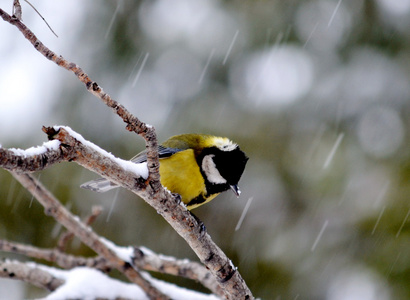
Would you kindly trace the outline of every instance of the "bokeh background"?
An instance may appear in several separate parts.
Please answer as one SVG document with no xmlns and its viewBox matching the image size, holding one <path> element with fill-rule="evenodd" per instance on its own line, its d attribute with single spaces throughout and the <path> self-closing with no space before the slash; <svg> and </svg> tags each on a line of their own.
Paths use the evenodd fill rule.
<svg viewBox="0 0 410 300">
<path fill-rule="evenodd" d="M 112 96 L 142 120 L 154 126 L 161 141 L 173 135 L 188 132 L 199 132 L 231 137 L 251 157 L 241 181 L 242 196 L 237 200 L 230 191 L 195 211 L 213 238 L 234 262 L 256 296 L 265 299 L 385 300 L 410 298 L 410 155 L 409 147 L 410 73 L 410 0 L 220 1 L 216 0 L 94 1 L 32 1 L 59 37 L 55 37 L 36 13 L 23 1 L 23 20 L 49 48 L 79 65 Z M 0 21 L 0 143 L 5 147 L 29 147 L 42 144 L 46 139 L 40 127 L 57 124 L 69 126 L 94 143 L 120 157 L 128 159 L 144 148 L 143 140 L 125 130 L 122 121 L 94 97 L 68 72 L 59 68 L 36 52 L 15 28 Z M 196 260 L 195 256 L 182 239 L 142 200 L 123 189 L 100 195 L 78 187 L 83 182 L 97 177 L 74 163 L 62 163 L 36 175 L 67 207 L 80 216 L 86 216 L 94 205 L 103 205 L 104 212 L 93 226 L 96 231 L 119 245 L 143 245 L 158 253 Z M 39 205 L 6 171 L 0 170 L 0 238 L 45 247 L 54 247 L 62 228 L 45 215 Z M 0 283 L 0 299 L 32 298 L 42 296 L 44 292 L 23 283 L 2 279 Z M 85 247 L 75 240 L 69 248 L 75 254 L 94 255 Z M 197 283 L 165 276 L 157 276 L 205 292 Z M 12 1 L 1 1 L 1 9 L 10 10 Z M 2 253 L 1 257 L 17 257 Z M 245 209 L 243 221 L 239 221 Z"/>
</svg>

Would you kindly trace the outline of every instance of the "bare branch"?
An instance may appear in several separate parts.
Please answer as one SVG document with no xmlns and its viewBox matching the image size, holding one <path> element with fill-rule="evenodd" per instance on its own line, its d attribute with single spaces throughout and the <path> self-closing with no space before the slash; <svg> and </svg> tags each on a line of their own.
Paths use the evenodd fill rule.
<svg viewBox="0 0 410 300">
<path fill-rule="evenodd" d="M 8 252 L 22 255 L 55 263 L 59 266 L 65 269 L 71 269 L 76 267 L 83 266 L 97 269 L 102 271 L 107 272 L 113 268 L 105 258 L 101 256 L 90 258 L 86 258 L 79 256 L 70 255 L 62 252 L 57 249 L 46 249 L 4 240 L 0 240 L 0 251 Z"/>
<path fill-rule="evenodd" d="M 159 299 L 168 299 L 139 274 L 139 272 L 132 268 L 129 263 L 124 261 L 120 258 L 109 248 L 101 241 L 100 237 L 89 228 L 82 223 L 63 206 L 60 203 L 41 183 L 29 174 L 18 174 L 12 171 L 12 175 L 44 206 L 46 214 L 53 217 L 70 231 L 75 232 L 76 236 L 80 238 L 82 242 L 104 257 L 117 269 L 121 272 L 132 282 L 140 286 L 150 298 Z"/>
<path fill-rule="evenodd" d="M 5 260 L 7 261 L 0 261 L 0 277 L 18 280 L 24 281 L 34 285 L 38 287 L 53 291 L 63 284 L 64 284 L 64 281 L 60 279 L 55 277 L 49 273 L 43 270 L 27 264 L 19 262 Z"/>
<path fill-rule="evenodd" d="M 73 232 L 67 231 L 62 234 L 59 239 L 57 243 L 57 249 L 61 251 L 62 252 L 64 252 L 67 246 L 68 242 L 69 242 L 73 239 L 75 235 Z M 93 206 L 92 208 L 92 212 L 83 222 L 88 226 L 92 224 L 101 213 L 103 210 L 101 206 Z"/>
</svg>

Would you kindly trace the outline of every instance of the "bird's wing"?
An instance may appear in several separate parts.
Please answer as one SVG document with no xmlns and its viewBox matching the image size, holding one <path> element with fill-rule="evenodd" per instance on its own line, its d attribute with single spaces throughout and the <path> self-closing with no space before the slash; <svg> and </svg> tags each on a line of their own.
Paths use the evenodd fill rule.
<svg viewBox="0 0 410 300">
<path fill-rule="evenodd" d="M 164 158 L 169 157 L 178 152 L 183 151 L 186 149 L 169 148 L 161 145 L 158 148 L 159 158 Z M 147 161 L 147 157 L 146 155 L 147 151 L 145 150 L 144 150 L 132 158 L 131 161 L 134 163 L 140 163 L 145 162 Z"/>
<path fill-rule="evenodd" d="M 99 179 L 87 182 L 81 185 L 81 188 L 90 189 L 97 192 L 105 192 L 111 189 L 118 187 L 118 186 L 108 180 L 104 178 L 99 178 Z M 174 154 L 181 151 L 183 151 L 186 149 L 168 148 L 160 145 L 158 148 L 159 156 L 159 158 L 164 158 L 169 157 Z M 146 162 L 147 159 L 146 154 L 146 150 L 141 152 L 131 159 L 132 162 L 137 163 L 141 163 Z"/>
</svg>

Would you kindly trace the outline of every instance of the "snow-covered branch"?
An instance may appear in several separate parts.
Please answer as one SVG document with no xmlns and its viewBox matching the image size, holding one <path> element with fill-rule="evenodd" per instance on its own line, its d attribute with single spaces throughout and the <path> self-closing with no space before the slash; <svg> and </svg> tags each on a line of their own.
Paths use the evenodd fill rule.
<svg viewBox="0 0 410 300">
<path fill-rule="evenodd" d="M 154 127 L 151 126 L 141 121 L 133 115 L 122 105 L 116 101 L 108 94 L 104 92 L 102 88 L 85 73 L 79 66 L 72 62 L 67 61 L 65 58 L 57 54 L 43 44 L 29 28 L 18 17 L 10 15 L 0 8 L 0 16 L 5 21 L 17 27 L 27 40 L 33 45 L 36 50 L 46 58 L 52 61 L 61 67 L 73 73 L 86 87 L 88 91 L 100 99 L 105 104 L 109 107 L 127 124 L 126 129 L 134 132 L 142 136 L 146 142 L 146 146 L 148 150 L 147 155 L 148 168 L 150 173 L 151 185 L 155 185 L 157 189 L 161 186 L 159 179 L 159 163 L 157 147 L 158 145 Z"/>
<path fill-rule="evenodd" d="M 153 297 L 148 297 L 139 286 L 114 279 L 99 271 L 88 267 L 77 267 L 70 270 L 63 270 L 39 264 L 31 263 L 24 263 L 16 261 L 4 260 L 0 262 L 0 277 L 24 281 L 52 292 L 43 300 L 82 299 L 139 299 L 144 300 L 153 299 Z M 217 300 L 218 298 L 213 295 L 208 295 L 188 290 L 153 278 L 149 274 L 143 273 L 144 278 L 157 289 L 169 295 L 172 299 L 187 300 L 195 299 L 198 300 Z"/>
<path fill-rule="evenodd" d="M 43 131 L 47 134 L 50 140 L 57 140 L 61 143 L 60 146 L 61 152 L 66 153 L 65 160 L 74 161 L 86 168 L 113 182 L 126 188 L 140 190 L 145 188 L 146 182 L 149 176 L 148 174 L 147 163 L 136 164 L 130 161 L 120 159 L 111 154 L 92 143 L 86 140 L 79 134 L 66 126 L 55 126 L 51 127 L 43 127 Z"/>
<path fill-rule="evenodd" d="M 89 146 L 91 142 L 86 142 L 82 141 L 82 137 L 67 127 L 51 127 L 43 129 L 48 135 L 50 139 L 58 139 L 68 152 L 76 153 L 76 157 L 72 160 L 123 187 L 128 189 L 142 198 L 156 210 L 176 231 L 182 237 L 183 237 L 204 264 L 217 279 L 225 294 L 228 298 L 237 299 L 252 297 L 249 289 L 237 270 L 230 260 L 218 246 L 214 243 L 209 235 L 204 231 L 198 221 L 185 207 L 176 195 L 171 194 L 162 188 L 157 190 L 155 186 L 150 185 L 140 178 L 135 178 L 135 173 L 128 171 L 118 163 L 110 160 L 110 157 L 105 157 L 101 155 L 99 147 Z"/>
<path fill-rule="evenodd" d="M 110 247 L 117 253 L 124 253 L 129 256 L 132 263 L 140 269 L 188 278 L 199 282 L 217 295 L 223 293 L 212 275 L 204 266 L 199 263 L 191 261 L 187 259 L 177 259 L 174 257 L 157 254 L 151 250 L 144 247 L 125 247 L 113 246 L 111 243 Z M 106 272 L 112 269 L 113 267 L 108 260 L 101 256 L 91 257 L 86 258 L 81 256 L 74 256 L 61 251 L 57 248 L 50 249 L 46 249 L 0 239 L 0 251 L 23 255 L 29 257 L 43 260 L 55 263 L 63 269 L 72 269 L 78 267 L 87 267 L 97 269 Z"/>
<path fill-rule="evenodd" d="M 215 278 L 202 264 L 185 259 L 177 259 L 173 257 L 157 254 L 150 250 L 144 247 L 134 247 L 134 253 L 132 257 L 132 262 L 141 269 L 163 273 L 183 277 L 200 282 L 204 286 L 217 295 L 223 295 L 223 291 L 216 281 Z"/>
<path fill-rule="evenodd" d="M 92 229 L 81 222 L 79 218 L 70 213 L 41 183 L 32 176 L 28 174 L 19 174 L 12 172 L 13 176 L 44 206 L 46 214 L 53 217 L 70 231 L 74 233 L 81 241 L 110 262 L 110 264 L 124 274 L 131 282 L 135 283 L 143 289 L 146 294 L 153 298 L 164 299 L 169 299 L 156 289 L 147 281 L 143 278 L 137 270 L 131 267 L 130 263 L 122 259 L 104 243 L 98 235 L 92 231 Z"/>
<path fill-rule="evenodd" d="M 213 291 L 218 291 L 219 295 L 236 291 L 238 286 L 233 284 L 237 280 L 242 280 L 239 274 L 228 258 L 212 240 L 208 234 L 202 231 L 200 224 L 181 203 L 176 196 L 164 191 L 155 191 L 153 186 L 146 184 L 147 169 L 145 164 L 135 164 L 118 158 L 86 140 L 80 135 L 67 127 L 59 126 L 44 128 L 43 129 L 59 148 L 52 151 L 60 154 L 62 160 L 73 161 L 130 190 L 141 197 L 157 210 L 188 243 L 201 260 L 215 277 L 222 288 L 229 287 L 228 291 L 222 292 L 211 285 Z M 19 174 L 12 172 L 13 176 L 22 181 L 24 186 L 37 197 L 36 193 L 40 190 L 40 200 L 45 194 L 47 199 L 54 199 L 53 203 L 45 203 L 46 213 L 54 216 L 57 204 L 66 211 L 46 189 L 32 177 L 27 174 Z M 39 155 L 44 155 L 44 151 L 12 150 L 19 159 L 30 159 Z M 81 238 L 79 234 L 57 219 L 62 224 Z M 56 215 L 63 216 L 67 213 Z"/>
<path fill-rule="evenodd" d="M 56 163 L 70 159 L 64 155 L 60 150 L 60 145 L 59 141 L 55 140 L 53 141 L 45 142 L 42 146 L 34 147 L 25 150 L 12 148 L 8 149 L 0 147 L 0 167 L 11 171 L 20 172 L 30 172 L 39 171 L 44 169 Z"/>
<path fill-rule="evenodd" d="M 28 263 L 23 263 L 16 261 L 2 260 L 0 263 L 0 277 L 24 281 L 36 286 L 52 291 L 56 290 L 60 286 L 65 282 L 61 279 L 54 276 L 48 272 L 36 267 L 32 264 Z"/>
<path fill-rule="evenodd" d="M 51 294 L 44 299 L 47 300 L 76 299 L 134 299 L 147 300 L 151 298 L 146 296 L 140 287 L 111 278 L 97 270 L 84 267 L 80 267 L 69 270 L 61 270 L 49 267 L 36 265 L 38 267 L 65 282 Z M 143 273 L 144 278 L 159 290 L 169 295 L 171 299 L 186 300 L 219 300 L 213 295 L 207 295 L 182 288 L 153 278 L 148 273 Z"/>
</svg>

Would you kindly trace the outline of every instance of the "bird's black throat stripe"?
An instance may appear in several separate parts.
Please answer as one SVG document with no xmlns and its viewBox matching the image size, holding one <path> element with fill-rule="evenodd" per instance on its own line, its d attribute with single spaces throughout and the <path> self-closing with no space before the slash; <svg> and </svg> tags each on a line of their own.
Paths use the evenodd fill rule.
<svg viewBox="0 0 410 300">
<path fill-rule="evenodd" d="M 187 207 L 200 204 L 204 203 L 206 200 L 202 194 L 200 194 L 200 195 L 190 201 L 187 205 Z"/>
</svg>

